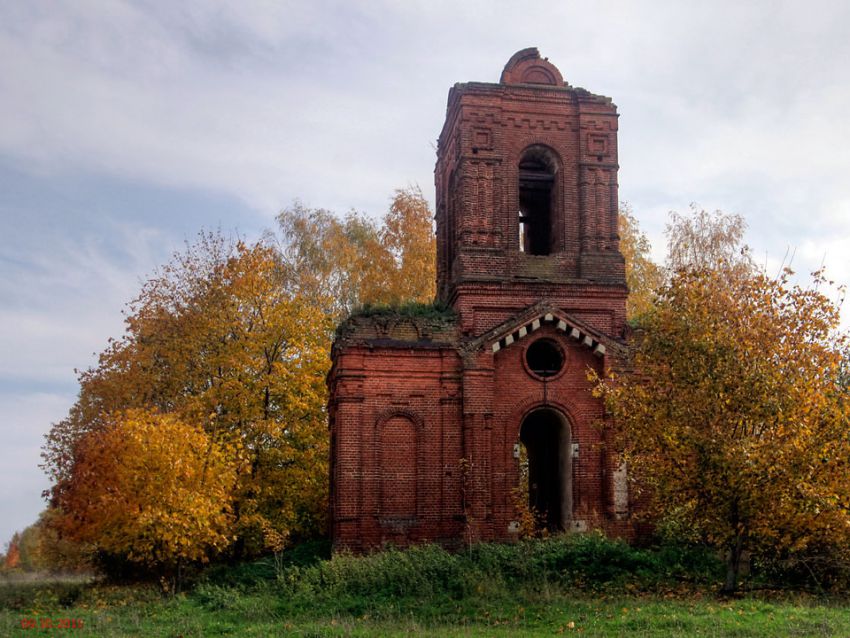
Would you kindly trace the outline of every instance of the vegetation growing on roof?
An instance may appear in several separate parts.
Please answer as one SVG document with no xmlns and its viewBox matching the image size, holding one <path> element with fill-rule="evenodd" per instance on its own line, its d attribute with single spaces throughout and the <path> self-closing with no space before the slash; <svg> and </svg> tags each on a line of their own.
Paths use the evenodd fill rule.
<svg viewBox="0 0 850 638">
<path fill-rule="evenodd" d="M 451 322 L 456 319 L 456 313 L 451 307 L 439 301 L 429 303 L 415 302 L 408 302 L 400 304 L 365 304 L 351 314 L 349 318 L 362 317 L 385 317 L 396 316 L 406 318 L 433 320 Z"/>
<path fill-rule="evenodd" d="M 412 301 L 399 304 L 365 304 L 354 311 L 337 328 L 335 336 L 339 338 L 347 335 L 353 326 L 361 319 L 385 321 L 390 320 L 411 320 L 418 325 L 426 324 L 433 328 L 446 328 L 454 324 L 456 317 L 455 310 L 443 303 L 438 301 L 426 303 Z"/>
</svg>

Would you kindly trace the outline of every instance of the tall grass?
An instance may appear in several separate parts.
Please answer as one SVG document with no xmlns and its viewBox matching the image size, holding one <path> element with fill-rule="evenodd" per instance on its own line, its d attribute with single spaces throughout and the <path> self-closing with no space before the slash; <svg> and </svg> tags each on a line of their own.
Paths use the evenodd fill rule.
<svg viewBox="0 0 850 638">
<path fill-rule="evenodd" d="M 417 546 L 406 550 L 390 549 L 367 556 L 341 555 L 306 566 L 290 565 L 277 570 L 277 585 L 288 601 L 299 607 L 333 602 L 338 607 L 359 607 L 365 601 L 438 600 L 459 600 L 480 597 L 511 597 L 519 591 L 601 591 L 652 590 L 682 583 L 705 584 L 716 582 L 722 575 L 723 566 L 715 556 L 704 549 L 668 547 L 657 549 L 639 549 L 597 534 L 524 541 L 511 544 L 481 544 L 454 554 L 434 545 Z"/>
</svg>

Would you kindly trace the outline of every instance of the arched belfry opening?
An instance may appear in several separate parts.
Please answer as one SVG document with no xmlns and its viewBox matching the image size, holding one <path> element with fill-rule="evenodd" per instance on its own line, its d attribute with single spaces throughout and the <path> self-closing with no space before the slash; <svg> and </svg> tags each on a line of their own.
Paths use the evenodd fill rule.
<svg viewBox="0 0 850 638">
<path fill-rule="evenodd" d="M 558 171 L 558 165 L 552 150 L 540 145 L 534 145 L 525 150 L 519 162 L 518 170 L 519 216 L 519 247 L 521 252 L 532 255 L 548 255 L 554 251 L 553 215 L 556 175 Z"/>
<path fill-rule="evenodd" d="M 560 412 L 549 408 L 540 408 L 527 415 L 520 426 L 520 442 L 522 449 L 520 456 L 520 486 L 528 490 L 528 505 L 541 527 L 553 532 L 567 530 L 572 516 L 572 480 L 571 435 L 568 421 Z"/>
</svg>

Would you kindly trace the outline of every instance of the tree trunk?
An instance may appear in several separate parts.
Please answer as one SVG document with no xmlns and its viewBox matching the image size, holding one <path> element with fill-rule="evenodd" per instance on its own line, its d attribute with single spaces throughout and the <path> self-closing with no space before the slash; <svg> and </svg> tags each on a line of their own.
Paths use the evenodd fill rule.
<svg viewBox="0 0 850 638">
<path fill-rule="evenodd" d="M 727 560 L 727 571 L 726 578 L 722 593 L 729 594 L 736 592 L 738 587 L 738 581 L 743 544 L 743 534 L 739 532 L 736 534 L 734 542 L 729 548 Z"/>
</svg>

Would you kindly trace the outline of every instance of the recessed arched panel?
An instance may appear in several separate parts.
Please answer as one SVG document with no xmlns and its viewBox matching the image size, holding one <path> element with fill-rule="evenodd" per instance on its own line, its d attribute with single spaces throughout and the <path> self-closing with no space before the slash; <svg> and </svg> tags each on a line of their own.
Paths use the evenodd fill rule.
<svg viewBox="0 0 850 638">
<path fill-rule="evenodd" d="M 409 417 L 402 415 L 394 415 L 383 421 L 379 426 L 380 511 L 381 518 L 411 518 L 416 515 L 417 451 L 417 433 L 415 424 Z"/>
</svg>

